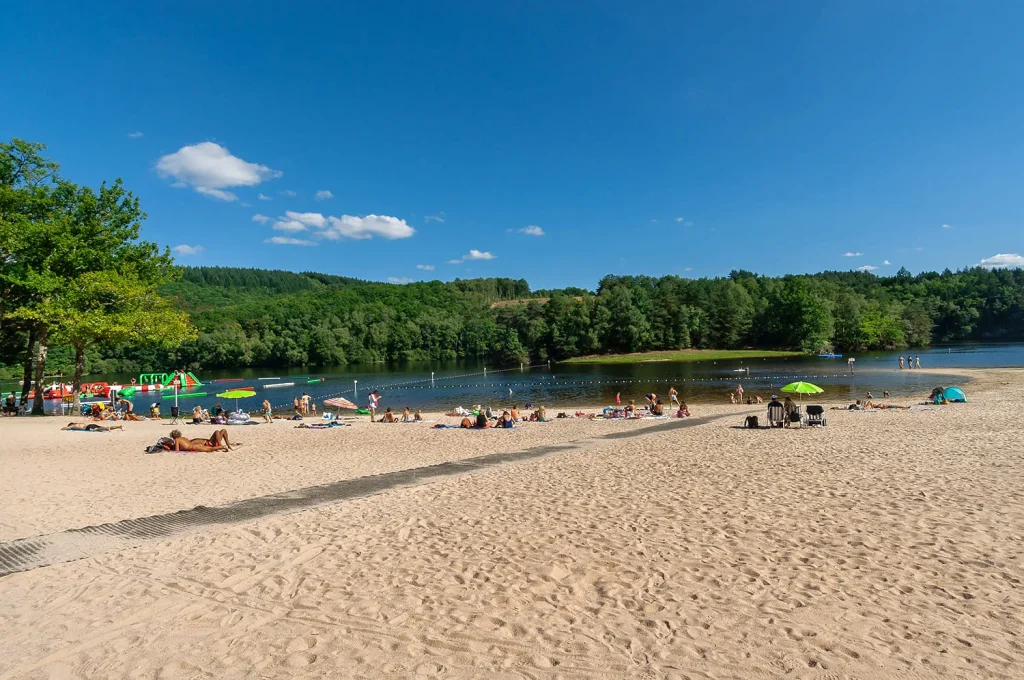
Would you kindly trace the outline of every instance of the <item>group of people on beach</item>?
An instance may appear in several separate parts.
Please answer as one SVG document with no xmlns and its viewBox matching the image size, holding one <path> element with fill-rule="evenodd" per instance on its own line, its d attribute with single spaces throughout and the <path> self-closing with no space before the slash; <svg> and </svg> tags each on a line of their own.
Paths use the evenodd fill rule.
<svg viewBox="0 0 1024 680">
<path fill-rule="evenodd" d="M 911 356 L 906 356 L 906 368 L 911 369 L 917 368 L 918 369 L 922 368 L 920 360 L 920 356 L 915 357 Z M 899 369 L 904 369 L 905 365 L 904 357 L 900 356 L 898 360 Z"/>
</svg>

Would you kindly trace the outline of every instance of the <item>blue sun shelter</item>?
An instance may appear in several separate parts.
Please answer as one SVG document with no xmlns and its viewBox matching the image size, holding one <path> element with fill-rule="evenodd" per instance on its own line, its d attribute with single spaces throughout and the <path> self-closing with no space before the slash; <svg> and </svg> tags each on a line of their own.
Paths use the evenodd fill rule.
<svg viewBox="0 0 1024 680">
<path fill-rule="evenodd" d="M 965 393 L 961 388 L 954 386 L 944 388 L 942 395 L 945 400 L 951 403 L 967 403 L 967 398 Z"/>
</svg>

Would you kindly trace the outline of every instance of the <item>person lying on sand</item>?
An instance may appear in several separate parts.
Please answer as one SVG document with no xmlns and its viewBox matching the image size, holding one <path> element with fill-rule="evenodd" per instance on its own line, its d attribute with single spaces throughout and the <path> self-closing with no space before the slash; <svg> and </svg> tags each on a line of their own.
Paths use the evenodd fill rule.
<svg viewBox="0 0 1024 680">
<path fill-rule="evenodd" d="M 460 424 L 460 429 L 473 429 L 473 423 L 468 417 L 464 417 Z"/>
<path fill-rule="evenodd" d="M 228 433 L 226 429 L 215 430 L 209 439 L 190 439 L 184 438 L 180 430 L 173 430 L 170 434 L 170 439 L 173 443 L 164 442 L 163 447 L 165 451 L 186 451 L 199 452 L 232 451 L 228 438 Z"/>
<path fill-rule="evenodd" d="M 114 430 L 122 430 L 124 429 L 122 425 L 102 426 L 95 423 L 76 423 L 72 422 L 60 429 L 67 431 L 107 432 Z"/>
</svg>

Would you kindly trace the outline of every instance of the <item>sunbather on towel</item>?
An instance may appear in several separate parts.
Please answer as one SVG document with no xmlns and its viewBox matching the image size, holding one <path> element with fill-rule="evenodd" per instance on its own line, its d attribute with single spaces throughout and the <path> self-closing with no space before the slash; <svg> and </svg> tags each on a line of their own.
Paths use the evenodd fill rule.
<svg viewBox="0 0 1024 680">
<path fill-rule="evenodd" d="M 226 429 L 221 429 L 214 432 L 209 439 L 191 439 L 184 438 L 180 430 L 175 430 L 170 433 L 170 437 L 173 441 L 173 445 L 164 444 L 164 449 L 168 451 L 185 451 L 200 452 L 231 451 L 230 444 L 228 438 L 228 433 Z"/>
<path fill-rule="evenodd" d="M 72 422 L 60 429 L 67 431 L 107 432 L 115 429 L 120 430 L 124 429 L 122 425 L 102 426 L 95 423 L 76 423 Z"/>
</svg>

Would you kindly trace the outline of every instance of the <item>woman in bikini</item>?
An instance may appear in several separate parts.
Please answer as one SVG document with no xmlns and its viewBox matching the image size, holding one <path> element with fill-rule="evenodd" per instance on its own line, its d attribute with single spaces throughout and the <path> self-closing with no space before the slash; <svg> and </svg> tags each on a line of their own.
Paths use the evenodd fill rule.
<svg viewBox="0 0 1024 680">
<path fill-rule="evenodd" d="M 184 438 L 180 430 L 175 430 L 170 433 L 170 438 L 174 443 L 164 443 L 163 448 L 167 451 L 186 451 L 199 452 L 232 451 L 228 438 L 228 433 L 226 429 L 215 430 L 209 439 L 197 438 L 191 439 Z"/>
</svg>

